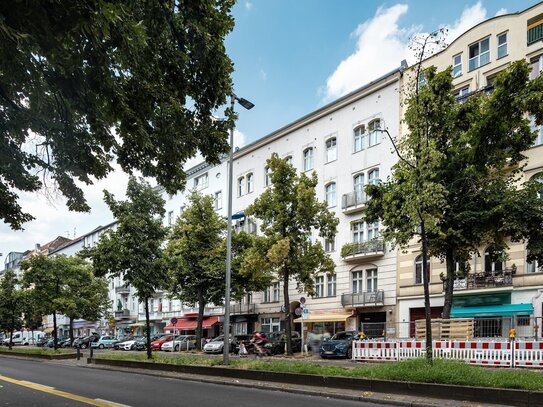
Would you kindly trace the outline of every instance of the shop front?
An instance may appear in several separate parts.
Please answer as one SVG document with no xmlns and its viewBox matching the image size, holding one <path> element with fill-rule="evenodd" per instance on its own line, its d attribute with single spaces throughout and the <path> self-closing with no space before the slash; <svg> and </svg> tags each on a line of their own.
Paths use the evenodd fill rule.
<svg viewBox="0 0 543 407">
<path fill-rule="evenodd" d="M 164 333 L 178 334 L 195 335 L 197 327 L 197 317 L 194 316 L 186 317 L 178 317 L 175 325 L 170 322 L 164 328 Z M 220 334 L 220 322 L 221 318 L 218 316 L 205 316 L 202 322 L 202 338 L 212 339 Z"/>
</svg>

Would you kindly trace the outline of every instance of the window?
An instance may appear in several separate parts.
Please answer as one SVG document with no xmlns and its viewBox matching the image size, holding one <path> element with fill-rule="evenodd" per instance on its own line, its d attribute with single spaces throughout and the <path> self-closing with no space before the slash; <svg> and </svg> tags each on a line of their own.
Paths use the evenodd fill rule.
<svg viewBox="0 0 543 407">
<path fill-rule="evenodd" d="M 327 278 L 327 296 L 332 297 L 332 296 L 336 296 L 336 276 L 334 275 L 328 275 Z"/>
<path fill-rule="evenodd" d="M 335 207 L 337 203 L 336 194 L 336 184 L 334 183 L 329 183 L 325 188 L 326 198 L 326 202 L 328 207 Z"/>
<path fill-rule="evenodd" d="M 324 276 L 319 276 L 315 278 L 315 293 L 314 297 L 318 298 L 323 297 L 324 297 Z"/>
<path fill-rule="evenodd" d="M 240 177 L 239 179 L 238 177 L 238 196 L 243 196 L 244 194 L 244 187 L 245 181 L 244 177 Z"/>
<path fill-rule="evenodd" d="M 543 13 L 537 16 L 528 20 L 527 23 L 527 45 L 530 45 L 534 43 L 543 39 Z"/>
<path fill-rule="evenodd" d="M 459 54 L 453 57 L 452 66 L 452 78 L 456 78 L 462 75 L 462 56 L 463 55 Z"/>
<path fill-rule="evenodd" d="M 423 264 L 422 255 L 419 255 L 415 260 L 415 284 L 422 284 L 423 282 Z M 431 261 L 427 260 L 427 267 L 430 272 L 430 262 Z"/>
<path fill-rule="evenodd" d="M 471 71 L 489 63 L 490 61 L 490 46 L 489 48 L 490 38 L 488 37 L 474 44 L 469 46 L 469 71 Z"/>
<path fill-rule="evenodd" d="M 337 141 L 335 137 L 331 138 L 326 141 L 326 163 L 328 163 L 336 160 L 337 158 Z"/>
<path fill-rule="evenodd" d="M 273 284 L 273 302 L 279 302 L 280 300 L 280 284 L 281 283 L 277 282 Z"/>
<path fill-rule="evenodd" d="M 354 271 L 352 274 L 352 283 L 353 293 L 359 293 L 363 292 L 363 271 Z"/>
<path fill-rule="evenodd" d="M 366 291 L 370 292 L 374 292 L 377 291 L 377 269 L 368 269 L 370 270 L 366 270 Z"/>
<path fill-rule="evenodd" d="M 324 243 L 325 252 L 331 252 L 335 251 L 335 239 L 325 239 L 325 245 Z"/>
<path fill-rule="evenodd" d="M 484 260 L 485 274 L 490 275 L 501 274 L 504 268 L 503 259 L 502 261 L 503 255 L 503 251 L 490 246 L 485 250 Z"/>
<path fill-rule="evenodd" d="M 380 128 L 381 130 L 381 123 L 380 119 L 376 119 L 369 123 L 368 127 L 369 135 L 369 144 L 368 142 L 369 147 L 380 143 L 381 133 Z"/>
<path fill-rule="evenodd" d="M 527 268 L 526 272 L 529 273 L 534 273 L 543 272 L 543 265 L 540 265 L 538 261 L 535 261 L 531 262 L 527 262 Z"/>
<path fill-rule="evenodd" d="M 360 203 L 363 199 L 365 191 L 364 192 L 365 184 L 365 178 L 364 174 L 356 174 L 353 179 L 354 183 L 354 190 L 356 197 L 356 201 Z"/>
<path fill-rule="evenodd" d="M 506 56 L 507 54 L 507 32 L 500 34 L 497 37 L 497 46 L 498 44 L 497 51 L 497 59 L 499 59 Z"/>
<path fill-rule="evenodd" d="M 169 211 L 168 214 L 168 226 L 172 226 L 174 222 L 174 211 Z"/>
<path fill-rule="evenodd" d="M 360 151 L 364 149 L 365 147 L 365 126 L 363 125 L 354 129 L 354 151 L 355 153 Z"/>
<path fill-rule="evenodd" d="M 454 92 L 454 96 L 459 102 L 460 103 L 464 103 L 466 99 L 470 92 L 469 91 L 469 86 L 466 86 Z"/>
<path fill-rule="evenodd" d="M 272 302 L 271 301 L 271 287 L 267 287 L 264 291 L 264 298 L 263 302 L 266 303 Z"/>
<path fill-rule="evenodd" d="M 206 173 L 194 179 L 194 188 L 198 190 L 200 190 L 208 187 L 208 174 Z"/>
<path fill-rule="evenodd" d="M 272 332 L 276 332 L 280 330 L 280 321 L 278 317 L 276 318 L 262 318 L 261 321 L 261 328 L 263 332 L 267 333 Z"/>
<path fill-rule="evenodd" d="M 246 177 L 247 187 L 247 193 L 252 193 L 254 190 L 254 178 L 253 173 L 249 173 Z"/>
<path fill-rule="evenodd" d="M 543 70 L 543 55 L 541 55 L 531 60 L 531 64 L 532 70 L 531 69 L 530 79 L 534 79 L 538 77 L 541 73 Z"/>
<path fill-rule="evenodd" d="M 419 90 L 427 85 L 427 79 L 424 71 L 421 71 L 418 78 L 417 85 L 417 90 Z"/>
<path fill-rule="evenodd" d="M 272 184 L 271 175 L 271 170 L 268 165 L 267 167 L 266 165 L 265 170 L 265 178 L 264 183 L 266 188 Z"/>
<path fill-rule="evenodd" d="M 217 191 L 219 192 L 215 192 L 214 199 L 214 206 L 215 210 L 219 210 L 222 209 L 222 191 Z"/>
<path fill-rule="evenodd" d="M 370 240 L 377 238 L 379 235 L 379 223 L 377 222 L 373 223 L 369 223 L 367 227 L 367 239 Z"/>
<path fill-rule="evenodd" d="M 375 169 L 369 172 L 369 184 L 372 185 L 377 185 L 380 183 L 379 174 L 379 169 Z"/>
<path fill-rule="evenodd" d="M 304 171 L 308 171 L 313 169 L 313 148 L 307 148 L 303 153 L 303 159 L 304 163 L 303 167 Z"/>
<path fill-rule="evenodd" d="M 360 243 L 364 241 L 364 222 L 355 222 L 352 224 L 353 238 L 353 243 Z"/>
<path fill-rule="evenodd" d="M 533 116 L 530 121 L 531 130 L 534 132 L 537 132 L 537 135 L 534 141 L 534 146 L 543 145 L 543 126 L 537 126 L 535 122 L 535 118 Z"/>
<path fill-rule="evenodd" d="M 516 319 L 517 317 L 516 325 L 519 326 L 530 326 L 531 324 L 531 317 L 527 316 L 517 316 Z"/>
</svg>

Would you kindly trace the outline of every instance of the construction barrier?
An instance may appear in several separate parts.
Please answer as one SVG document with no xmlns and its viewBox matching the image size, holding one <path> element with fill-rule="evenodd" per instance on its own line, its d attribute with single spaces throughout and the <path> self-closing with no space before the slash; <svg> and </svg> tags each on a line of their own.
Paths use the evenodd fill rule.
<svg viewBox="0 0 543 407">
<path fill-rule="evenodd" d="M 499 341 L 433 341 L 433 357 L 437 359 L 463 360 L 467 363 L 477 365 L 512 367 L 520 367 L 543 368 L 543 342 L 535 342 L 517 341 L 513 342 Z M 426 349 L 426 341 L 412 340 L 414 341 L 353 341 L 353 361 L 396 361 L 424 357 Z"/>
</svg>

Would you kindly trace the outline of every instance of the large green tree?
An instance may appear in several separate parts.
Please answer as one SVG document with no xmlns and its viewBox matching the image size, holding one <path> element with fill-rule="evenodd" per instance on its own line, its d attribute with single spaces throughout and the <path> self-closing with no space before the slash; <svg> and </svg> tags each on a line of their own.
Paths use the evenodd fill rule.
<svg viewBox="0 0 543 407">
<path fill-rule="evenodd" d="M 224 303 L 226 268 L 226 242 L 225 235 L 226 223 L 217 213 L 214 209 L 212 196 L 205 196 L 194 191 L 189 197 L 189 205 L 178 218 L 172 230 L 165 254 L 167 259 L 171 281 L 170 290 L 173 296 L 185 303 L 198 305 L 198 313 L 196 334 L 198 350 L 201 348 L 202 327 L 205 305 L 209 303 L 218 304 Z M 233 234 L 232 245 L 233 258 L 231 270 L 232 274 L 232 297 L 239 300 L 246 293 L 262 289 L 269 283 L 269 275 L 256 268 L 242 268 L 245 251 L 251 246 L 256 238 L 244 232 Z"/>
<path fill-rule="evenodd" d="M 185 183 L 184 163 L 199 150 L 209 163 L 217 163 L 227 148 L 227 138 L 233 112 L 227 110 L 228 121 L 213 120 L 212 114 L 225 103 L 232 91 L 231 74 L 234 66 L 225 51 L 224 40 L 234 26 L 231 10 L 235 0 L 176 1 L 172 0 L 65 0 L 30 2 L 9 0 L 0 2 L 0 168 L 0 218 L 16 230 L 33 217 L 18 205 L 18 191 L 37 191 L 46 183 L 54 186 L 66 197 L 69 210 L 89 211 L 81 186 L 105 177 L 112 170 L 111 161 L 115 157 L 125 171 L 139 170 L 145 176 L 153 177 L 172 194 Z"/>
<path fill-rule="evenodd" d="M 160 289 L 168 287 L 168 275 L 164 260 L 162 247 L 167 233 L 167 228 L 163 226 L 162 221 L 165 212 L 164 201 L 157 190 L 153 188 L 145 181 L 131 177 L 128 184 L 126 195 L 127 201 L 117 201 L 111 193 L 105 191 L 105 201 L 117 221 L 116 228 L 105 232 L 101 237 L 97 245 L 85 251 L 83 255 L 92 259 L 95 270 L 97 276 L 113 276 L 120 277 L 128 284 L 135 288 L 137 295 L 144 303 L 146 320 L 146 335 L 149 344 L 150 342 L 149 299 Z M 147 356 L 150 360 L 152 356 L 150 347 L 147 348 Z"/>
<path fill-rule="evenodd" d="M 247 252 L 246 266 L 269 271 L 283 282 L 284 307 L 286 311 L 287 354 L 292 355 L 291 339 L 292 323 L 289 292 L 291 280 L 295 280 L 300 289 L 311 295 L 314 291 L 314 278 L 316 273 L 335 273 L 335 263 L 324 251 L 321 242 L 312 242 L 312 235 L 316 232 L 321 238 L 334 239 L 337 230 L 338 220 L 327 208 L 326 203 L 317 201 L 316 192 L 318 181 L 315 172 L 310 177 L 305 174 L 297 175 L 294 167 L 275 153 L 266 161 L 271 173 L 272 184 L 246 209 L 246 214 L 260 220 L 263 238 Z"/>
<path fill-rule="evenodd" d="M 15 274 L 12 270 L 5 271 L 5 273 L 0 283 L 0 329 L 9 333 L 9 350 L 12 346 L 12 342 L 13 332 L 21 328 L 23 324 L 23 316 L 25 300 L 23 292 L 18 287 L 19 282 Z"/>
</svg>

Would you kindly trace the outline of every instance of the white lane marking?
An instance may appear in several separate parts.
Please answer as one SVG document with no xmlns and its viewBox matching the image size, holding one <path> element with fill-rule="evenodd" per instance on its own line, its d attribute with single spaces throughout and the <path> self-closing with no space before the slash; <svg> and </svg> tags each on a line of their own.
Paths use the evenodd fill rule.
<svg viewBox="0 0 543 407">
<path fill-rule="evenodd" d="M 45 385 L 30 381 L 22 380 L 20 381 L 23 383 L 25 383 L 46 388 L 54 390 L 56 388 L 54 387 Z"/>
<path fill-rule="evenodd" d="M 131 406 L 123 404 L 119 404 L 119 403 L 104 399 L 99 398 L 95 398 L 96 401 L 98 401 L 112 404 L 113 405 L 120 407 L 131 407 Z"/>
</svg>

